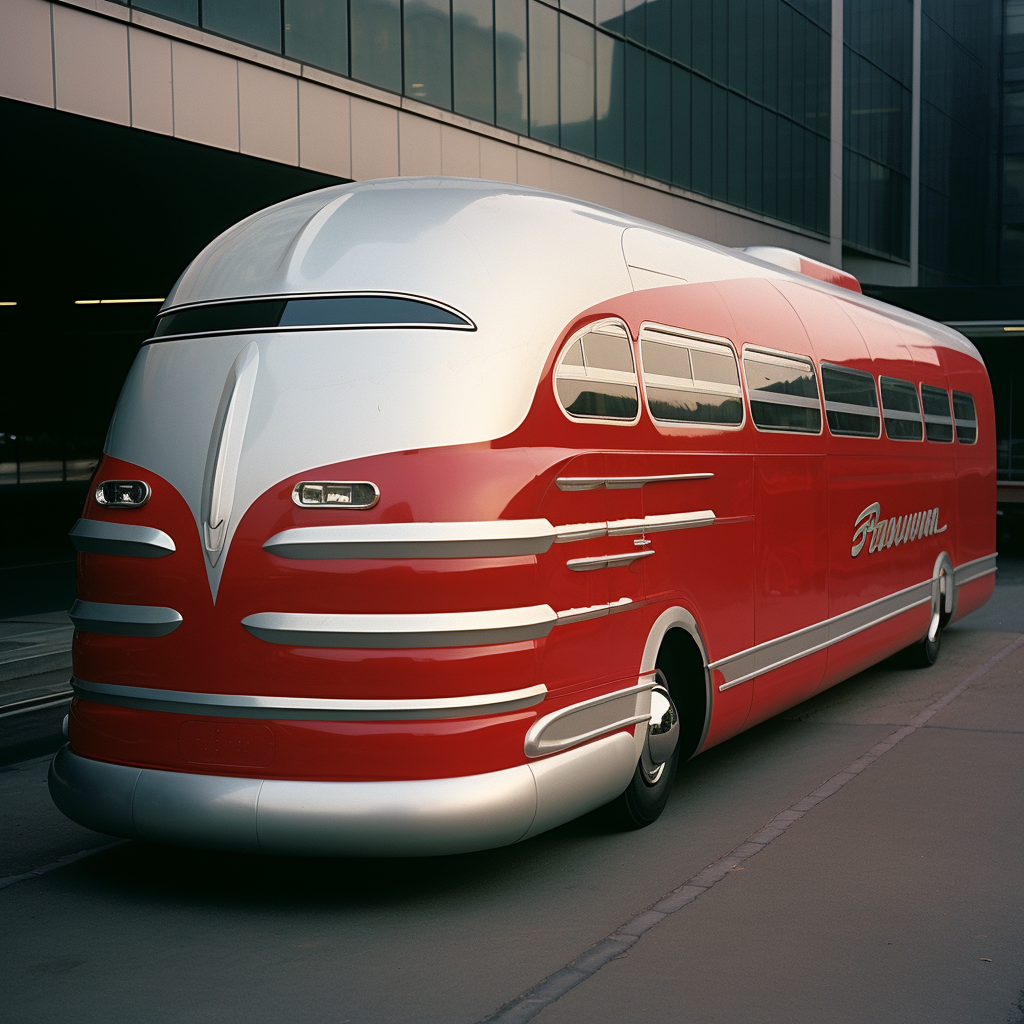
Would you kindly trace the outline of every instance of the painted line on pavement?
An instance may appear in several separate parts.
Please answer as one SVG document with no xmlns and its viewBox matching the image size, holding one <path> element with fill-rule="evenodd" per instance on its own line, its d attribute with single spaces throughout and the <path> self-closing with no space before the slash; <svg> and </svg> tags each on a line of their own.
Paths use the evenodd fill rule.
<svg viewBox="0 0 1024 1024">
<path fill-rule="evenodd" d="M 684 908 L 723 879 L 728 873 L 778 838 L 812 809 L 836 793 L 892 748 L 919 729 L 995 666 L 1024 645 L 1023 634 L 956 686 L 926 708 L 809 794 L 772 818 L 765 826 L 734 849 L 638 914 L 562 968 L 481 1020 L 478 1024 L 521 1024 L 532 1019 L 571 990 L 591 977 L 607 964 L 628 951 L 643 935 L 670 915 Z"/>
<path fill-rule="evenodd" d="M 108 844 L 64 856 L 51 863 L 18 875 L 0 878 L 0 889 L 40 876 L 83 859 L 125 844 L 131 840 L 121 839 Z"/>
</svg>

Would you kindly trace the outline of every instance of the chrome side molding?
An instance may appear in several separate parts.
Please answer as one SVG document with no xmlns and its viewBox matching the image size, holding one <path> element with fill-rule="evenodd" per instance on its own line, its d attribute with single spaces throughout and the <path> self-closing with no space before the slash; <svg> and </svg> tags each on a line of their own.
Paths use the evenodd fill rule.
<svg viewBox="0 0 1024 1024">
<path fill-rule="evenodd" d="M 167 556 L 177 550 L 174 541 L 166 532 L 150 527 L 80 518 L 68 532 L 76 551 L 125 556 L 154 558 Z"/>
<path fill-rule="evenodd" d="M 559 709 L 537 720 L 529 729 L 524 740 L 524 752 L 527 757 L 535 758 L 565 750 L 639 723 L 648 721 L 650 717 L 650 691 L 655 685 L 654 672 L 646 673 L 636 685 Z"/>
<path fill-rule="evenodd" d="M 335 614 L 268 612 L 255 613 L 244 618 L 241 625 L 253 636 L 270 643 L 306 647 L 376 649 L 434 648 L 506 643 L 545 638 L 555 626 L 603 616 L 643 605 L 628 598 L 622 598 L 614 602 L 556 612 L 548 605 L 468 612 L 402 614 Z"/>
<path fill-rule="evenodd" d="M 996 572 L 997 554 L 993 554 L 970 561 L 959 566 L 954 569 L 954 577 L 956 586 L 960 586 L 971 581 Z"/>
<path fill-rule="evenodd" d="M 628 565 L 635 561 L 655 554 L 654 550 L 637 550 L 632 552 L 605 556 L 597 556 L 573 559 L 568 560 L 566 564 L 571 571 L 589 571 Z"/>
<path fill-rule="evenodd" d="M 272 643 L 309 647 L 333 647 L 390 649 L 468 646 L 538 639 L 546 636 L 557 621 L 554 611 L 547 604 L 519 608 L 449 613 L 397 614 L 324 614 L 265 612 L 249 615 L 242 620 L 243 627 L 255 637 Z"/>
<path fill-rule="evenodd" d="M 271 554 L 293 559 L 385 558 L 468 558 L 539 554 L 547 551 L 555 540 L 555 528 L 545 519 L 487 521 L 356 524 L 295 528 L 276 533 L 262 547 Z"/>
<path fill-rule="evenodd" d="M 652 483 L 709 479 L 715 477 L 713 472 L 701 472 L 681 474 L 627 477 L 565 477 L 556 479 L 556 485 L 562 492 L 583 491 L 603 488 L 610 489 L 636 489 Z"/>
<path fill-rule="evenodd" d="M 623 536 L 712 525 L 715 521 L 714 511 L 703 510 L 612 521 L 554 526 L 546 519 L 446 522 L 356 524 L 291 528 L 273 535 L 262 546 L 268 553 L 289 559 L 406 558 L 461 558 L 535 555 L 547 552 L 553 543 L 565 543 L 608 536 Z"/>
<path fill-rule="evenodd" d="M 374 721 L 465 718 L 510 712 L 533 706 L 543 701 L 547 693 L 546 686 L 540 684 L 514 691 L 458 697 L 379 699 L 335 699 L 202 693 L 93 682 L 72 677 L 72 686 L 76 696 L 98 703 L 148 710 L 214 717 L 287 720 Z"/>
<path fill-rule="evenodd" d="M 882 598 L 711 663 L 709 669 L 722 671 L 726 681 L 717 687 L 723 691 L 831 646 L 861 632 L 922 605 L 931 603 L 933 580 L 929 579 Z"/>
<path fill-rule="evenodd" d="M 182 616 L 174 609 L 156 606 L 111 604 L 76 600 L 68 613 L 76 629 L 87 632 L 133 637 L 161 637 L 173 632 L 182 622 Z"/>
</svg>

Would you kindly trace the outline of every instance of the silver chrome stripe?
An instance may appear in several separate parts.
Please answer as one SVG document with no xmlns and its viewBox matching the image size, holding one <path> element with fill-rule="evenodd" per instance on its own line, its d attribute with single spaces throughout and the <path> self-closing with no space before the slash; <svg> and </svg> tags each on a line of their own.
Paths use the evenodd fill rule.
<svg viewBox="0 0 1024 1024">
<path fill-rule="evenodd" d="M 714 511 L 704 510 L 606 522 L 567 524 L 555 527 L 546 519 L 453 522 L 357 524 L 294 528 L 274 534 L 262 547 L 271 554 L 293 559 L 388 558 L 461 558 L 544 554 L 554 542 L 564 543 L 610 536 L 620 536 L 711 525 L 715 520 Z"/>
<path fill-rule="evenodd" d="M 534 758 L 568 749 L 612 732 L 649 720 L 649 711 L 639 712 L 637 698 L 654 688 L 655 682 L 652 672 L 650 680 L 557 710 L 537 720 L 529 729 L 524 740 L 524 752 L 527 757 Z"/>
<path fill-rule="evenodd" d="M 996 572 L 997 553 L 993 553 L 963 564 L 954 569 L 954 578 L 957 586 L 964 584 Z"/>
<path fill-rule="evenodd" d="M 684 481 L 714 478 L 714 473 L 707 472 L 629 477 L 583 477 L 557 478 L 556 485 L 560 491 L 583 491 L 603 488 L 612 489 L 636 489 L 650 483 Z"/>
<path fill-rule="evenodd" d="M 879 411 L 878 407 L 874 405 L 870 406 L 836 401 L 832 400 L 826 400 L 824 404 L 827 411 L 850 414 L 877 419 L 879 418 Z"/>
<path fill-rule="evenodd" d="M 571 571 L 587 571 L 598 570 L 618 566 L 627 565 L 635 561 L 655 554 L 654 550 L 640 550 L 623 554 L 570 559 L 566 564 Z"/>
<path fill-rule="evenodd" d="M 391 649 L 467 646 L 537 639 L 547 636 L 558 619 L 554 611 L 548 604 L 527 607 L 469 612 L 407 614 L 325 614 L 266 612 L 249 615 L 242 620 L 243 627 L 259 639 L 273 643 L 312 647 L 383 648 Z"/>
<path fill-rule="evenodd" d="M 723 691 L 831 646 L 856 634 L 931 601 L 932 579 L 893 594 L 712 663 L 709 669 L 722 671 L 727 680 L 717 688 Z"/>
<path fill-rule="evenodd" d="M 263 544 L 264 550 L 281 557 L 297 559 L 386 558 L 467 558 L 539 554 L 547 551 L 555 540 L 555 529 L 547 519 L 521 520 L 355 524 L 294 528 L 277 533 Z"/>
<path fill-rule="evenodd" d="M 818 399 L 804 396 L 758 390 L 747 391 L 751 402 L 762 402 L 768 404 L 775 404 L 794 407 L 808 408 L 820 411 L 821 406 Z"/>
<path fill-rule="evenodd" d="M 389 649 L 453 647 L 515 642 L 546 637 L 554 626 L 603 616 L 643 605 L 627 597 L 613 602 L 556 612 L 548 605 L 470 612 L 405 614 L 325 614 L 270 612 L 255 613 L 241 620 L 243 627 L 257 638 L 272 643 L 307 647 Z"/>
<path fill-rule="evenodd" d="M 285 720 L 335 720 L 340 721 L 387 720 L 450 719 L 509 712 L 533 706 L 544 700 L 548 689 L 542 684 L 508 692 L 445 698 L 367 699 L 342 699 L 302 698 L 200 693 L 101 683 L 72 678 L 72 686 L 76 696 L 99 703 L 150 710 L 215 717 L 250 718 Z"/>
<path fill-rule="evenodd" d="M 563 543 L 606 536 L 625 536 L 713 525 L 716 519 L 715 513 L 711 510 L 697 511 L 649 516 L 642 518 L 616 520 L 603 523 L 589 523 L 565 525 L 556 528 L 556 543 Z"/>
<path fill-rule="evenodd" d="M 79 518 L 68 534 L 76 550 L 82 552 L 153 558 L 167 556 L 176 550 L 173 539 L 163 531 L 151 527 Z"/>
<path fill-rule="evenodd" d="M 68 613 L 76 629 L 88 632 L 131 637 L 160 637 L 172 632 L 182 623 L 182 616 L 174 609 L 156 606 L 111 604 L 76 600 Z"/>
</svg>

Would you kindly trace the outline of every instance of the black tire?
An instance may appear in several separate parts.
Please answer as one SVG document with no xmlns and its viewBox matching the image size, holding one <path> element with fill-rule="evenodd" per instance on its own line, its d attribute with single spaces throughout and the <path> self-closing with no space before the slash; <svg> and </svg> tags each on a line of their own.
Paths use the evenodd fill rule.
<svg viewBox="0 0 1024 1024">
<path fill-rule="evenodd" d="M 939 629 L 934 641 L 930 640 L 927 636 L 917 643 L 906 649 L 903 653 L 904 665 L 909 668 L 928 668 L 935 664 L 938 658 L 941 646 L 942 630 Z"/>
<path fill-rule="evenodd" d="M 668 802 L 680 754 L 679 746 L 664 764 L 658 779 L 653 784 L 648 780 L 642 764 L 638 762 L 629 786 L 610 806 L 616 825 L 623 830 L 635 830 L 646 827 L 658 819 Z"/>
</svg>

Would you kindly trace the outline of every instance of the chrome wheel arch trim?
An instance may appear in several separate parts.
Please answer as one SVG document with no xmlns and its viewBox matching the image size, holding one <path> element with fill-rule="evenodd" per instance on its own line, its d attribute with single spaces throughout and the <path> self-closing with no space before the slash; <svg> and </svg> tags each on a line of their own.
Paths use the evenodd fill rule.
<svg viewBox="0 0 1024 1024">
<path fill-rule="evenodd" d="M 141 605 L 126 605 L 84 601 L 77 598 L 67 614 L 77 630 L 118 636 L 137 637 L 159 637 L 167 635 L 179 627 L 183 620 L 180 613 L 168 607 Z"/>
<path fill-rule="evenodd" d="M 524 742 L 524 752 L 527 757 L 533 759 L 556 753 L 579 746 L 612 732 L 642 723 L 646 724 L 650 717 L 648 694 L 655 685 L 654 674 L 647 674 L 637 684 L 561 708 L 536 720 L 527 732 Z M 588 722 L 589 727 L 580 732 L 545 742 L 544 733 L 571 718 L 613 703 L 627 703 L 630 697 L 634 698 L 632 711 L 623 716 L 614 714 L 616 709 L 608 709 L 611 713 L 606 721 L 596 723 Z M 636 730 L 644 735 L 646 731 Z"/>
<path fill-rule="evenodd" d="M 632 737 L 622 731 L 539 761 L 489 773 L 452 778 L 371 782 L 319 782 L 232 777 L 132 767 L 84 758 L 65 745 L 52 760 L 48 781 L 51 795 L 59 810 L 76 822 L 113 836 L 209 848 L 286 855 L 341 856 L 426 856 L 469 852 L 512 844 L 553 828 L 614 799 L 628 784 L 635 766 Z"/>
<path fill-rule="evenodd" d="M 220 694 L 158 689 L 128 685 L 96 683 L 72 676 L 71 685 L 77 697 L 99 703 L 147 710 L 213 717 L 286 720 L 381 721 L 463 718 L 505 713 L 531 707 L 542 702 L 547 694 L 547 688 L 542 684 L 507 692 L 443 698 L 346 699 Z"/>
<path fill-rule="evenodd" d="M 156 528 L 125 523 L 79 518 L 68 534 L 77 552 L 82 552 L 150 558 L 166 557 L 177 550 L 173 539 L 165 532 Z"/>
<path fill-rule="evenodd" d="M 690 757 L 695 757 L 702 750 L 710 728 L 714 699 L 714 690 L 707 647 L 699 626 L 693 614 L 681 605 L 673 605 L 660 614 L 650 628 L 641 660 L 641 676 L 649 675 L 653 681 L 657 657 L 668 631 L 682 628 L 696 644 L 700 653 L 703 667 L 705 690 L 705 718 L 699 742 Z M 646 738 L 646 728 L 636 732 Z"/>
</svg>

